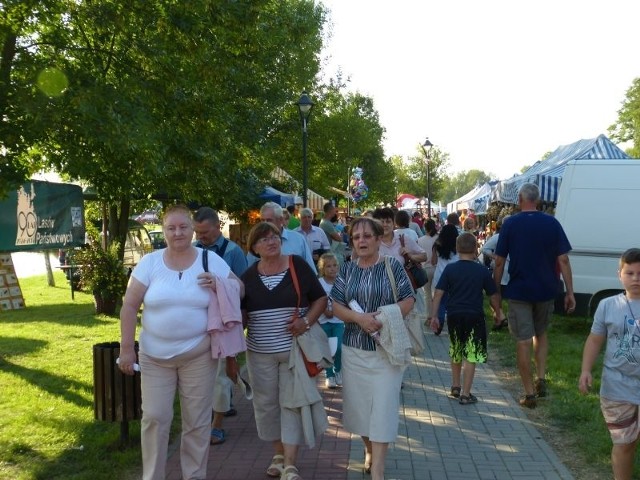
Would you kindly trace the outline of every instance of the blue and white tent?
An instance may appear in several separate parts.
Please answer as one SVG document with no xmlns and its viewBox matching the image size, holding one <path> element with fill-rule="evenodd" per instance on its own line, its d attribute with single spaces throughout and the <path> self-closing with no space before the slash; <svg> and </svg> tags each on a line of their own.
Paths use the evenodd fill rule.
<svg viewBox="0 0 640 480">
<path fill-rule="evenodd" d="M 525 183 L 535 183 L 540 188 L 541 198 L 543 202 L 556 202 L 559 188 L 566 163 L 570 160 L 579 159 L 626 159 L 630 158 L 626 153 L 609 140 L 606 136 L 602 134 L 593 139 L 583 139 L 571 144 L 558 147 L 547 159 L 538 161 L 525 172 L 506 180 L 501 181 L 492 193 L 491 201 L 517 204 L 517 193 L 521 185 Z"/>
</svg>

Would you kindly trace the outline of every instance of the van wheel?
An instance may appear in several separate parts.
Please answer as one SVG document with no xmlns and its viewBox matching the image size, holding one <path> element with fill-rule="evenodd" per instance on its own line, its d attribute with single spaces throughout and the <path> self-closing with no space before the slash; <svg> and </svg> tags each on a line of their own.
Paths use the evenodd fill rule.
<svg viewBox="0 0 640 480">
<path fill-rule="evenodd" d="M 593 316 L 600 302 L 604 299 L 618 294 L 623 292 L 623 290 L 610 290 L 606 291 L 599 292 L 592 296 L 591 301 L 589 305 L 589 316 Z"/>
</svg>

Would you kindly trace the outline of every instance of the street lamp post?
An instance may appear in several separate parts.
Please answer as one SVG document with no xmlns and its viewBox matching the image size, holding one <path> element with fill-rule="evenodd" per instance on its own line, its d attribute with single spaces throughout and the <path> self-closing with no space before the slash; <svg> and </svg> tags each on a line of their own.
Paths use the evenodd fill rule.
<svg viewBox="0 0 640 480">
<path fill-rule="evenodd" d="M 308 188 L 307 184 L 308 180 L 307 151 L 307 124 L 311 110 L 315 103 L 310 98 L 306 92 L 302 92 L 302 95 L 296 104 L 298 108 L 302 126 L 303 158 L 303 192 L 302 196 L 303 200 L 303 207 L 307 208 L 308 192 Z"/>
<path fill-rule="evenodd" d="M 431 219 L 431 203 L 430 180 L 430 168 L 431 150 L 433 146 L 428 137 L 427 137 L 425 141 L 421 146 L 426 158 L 426 163 L 427 185 L 427 218 Z"/>
</svg>

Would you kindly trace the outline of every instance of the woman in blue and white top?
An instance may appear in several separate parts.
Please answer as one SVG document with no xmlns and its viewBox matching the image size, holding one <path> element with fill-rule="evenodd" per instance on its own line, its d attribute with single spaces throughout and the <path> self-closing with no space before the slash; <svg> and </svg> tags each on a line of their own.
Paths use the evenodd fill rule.
<svg viewBox="0 0 640 480">
<path fill-rule="evenodd" d="M 397 293 L 397 303 L 404 318 L 414 305 L 413 289 L 402 265 L 393 257 L 388 258 L 394 279 L 389 279 L 384 256 L 379 252 L 384 230 L 380 222 L 368 217 L 361 217 L 353 221 L 350 232 L 356 260 L 343 264 L 331 292 L 334 313 L 345 322 L 342 356 L 343 372 L 343 421 L 345 429 L 361 436 L 365 445 L 365 469 L 371 473 L 373 480 L 383 480 L 386 453 L 390 442 L 394 442 L 397 436 L 399 417 L 399 395 L 405 367 L 392 365 L 384 354 L 376 348 L 376 343 L 372 335 L 380 330 L 382 324 L 376 317 L 378 309 L 382 306 L 396 303 L 392 286 L 395 282 Z M 352 301 L 356 301 L 364 312 L 360 313 L 348 307 Z"/>
</svg>

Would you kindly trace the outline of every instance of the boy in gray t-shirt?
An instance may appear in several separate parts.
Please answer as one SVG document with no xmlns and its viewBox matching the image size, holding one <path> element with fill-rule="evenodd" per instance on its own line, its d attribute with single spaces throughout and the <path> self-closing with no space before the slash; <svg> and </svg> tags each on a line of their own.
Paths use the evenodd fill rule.
<svg viewBox="0 0 640 480">
<path fill-rule="evenodd" d="M 612 465 L 614 477 L 618 479 L 631 479 L 637 442 L 640 434 L 640 248 L 632 248 L 624 252 L 620 260 L 619 277 L 625 292 L 605 299 L 600 302 L 596 311 L 590 334 L 585 342 L 579 386 L 581 392 L 586 395 L 592 385 L 592 376 L 591 371 L 603 345 L 606 341 L 600 395 L 601 409 L 612 440 Z"/>
</svg>

